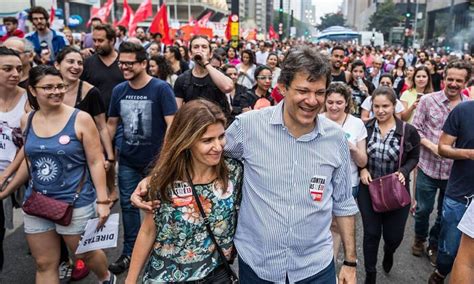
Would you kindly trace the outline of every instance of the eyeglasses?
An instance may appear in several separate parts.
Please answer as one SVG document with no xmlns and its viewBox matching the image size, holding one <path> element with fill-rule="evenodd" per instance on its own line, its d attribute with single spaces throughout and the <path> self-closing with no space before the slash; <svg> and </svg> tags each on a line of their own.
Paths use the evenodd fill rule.
<svg viewBox="0 0 474 284">
<path fill-rule="evenodd" d="M 393 85 L 391 83 L 387 82 L 380 82 L 380 85 L 385 86 L 391 87 Z"/>
<path fill-rule="evenodd" d="M 257 76 L 256 78 L 259 80 L 272 80 L 272 76 Z"/>
<path fill-rule="evenodd" d="M 133 67 L 135 63 L 139 63 L 141 61 L 119 61 L 118 64 L 120 68 L 124 67 L 128 68 L 132 68 Z"/>
<path fill-rule="evenodd" d="M 35 86 L 35 88 L 39 88 L 44 90 L 46 92 L 52 92 L 57 89 L 58 91 L 63 92 L 67 90 L 68 89 L 68 85 L 63 84 L 60 84 L 56 85 L 51 85 L 39 86 Z"/>
</svg>

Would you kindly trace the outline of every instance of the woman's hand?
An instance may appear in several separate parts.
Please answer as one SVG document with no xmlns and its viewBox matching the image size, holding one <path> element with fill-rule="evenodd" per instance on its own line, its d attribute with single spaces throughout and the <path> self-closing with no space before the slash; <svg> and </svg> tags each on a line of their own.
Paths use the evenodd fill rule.
<svg viewBox="0 0 474 284">
<path fill-rule="evenodd" d="M 104 168 L 106 172 L 110 169 L 111 164 L 110 164 L 109 160 L 108 160 L 104 158 Z"/>
<path fill-rule="evenodd" d="M 400 172 L 396 172 L 395 174 L 397 175 L 400 182 L 404 185 L 405 185 L 405 179 L 404 175 Z"/>
<path fill-rule="evenodd" d="M 99 217 L 99 222 L 97 228 L 99 228 L 103 226 L 107 220 L 110 214 L 110 208 L 108 203 L 106 204 L 97 204 L 97 213 Z"/>
<path fill-rule="evenodd" d="M 369 172 L 366 168 L 365 168 L 360 171 L 360 178 L 362 183 L 366 185 L 370 185 L 369 184 L 372 180 L 371 176 Z"/>
<path fill-rule="evenodd" d="M 416 199 L 412 198 L 411 202 L 410 211 L 411 214 L 414 215 L 416 211 L 417 202 Z"/>
</svg>

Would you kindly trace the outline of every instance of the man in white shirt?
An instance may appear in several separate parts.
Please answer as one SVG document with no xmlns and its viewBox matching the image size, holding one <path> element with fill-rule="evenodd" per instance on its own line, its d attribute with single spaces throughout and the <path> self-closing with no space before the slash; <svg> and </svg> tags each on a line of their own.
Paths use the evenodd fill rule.
<svg viewBox="0 0 474 284">
<path fill-rule="evenodd" d="M 260 41 L 259 44 L 259 50 L 255 53 L 256 57 L 256 63 L 261 65 L 265 65 L 269 53 L 268 50 L 267 45 L 264 41 Z"/>
</svg>

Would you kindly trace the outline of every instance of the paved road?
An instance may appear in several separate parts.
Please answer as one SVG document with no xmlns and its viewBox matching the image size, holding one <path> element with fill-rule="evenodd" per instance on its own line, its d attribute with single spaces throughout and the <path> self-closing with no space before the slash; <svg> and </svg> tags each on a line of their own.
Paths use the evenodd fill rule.
<svg viewBox="0 0 474 284">
<path fill-rule="evenodd" d="M 383 241 L 380 245 L 378 269 L 378 283 L 385 283 L 389 284 L 402 283 L 426 283 L 429 276 L 433 269 L 426 257 L 417 258 L 411 255 L 410 248 L 413 238 L 413 218 L 410 216 L 406 228 L 405 237 L 401 246 L 396 252 L 392 271 L 388 276 L 384 273 L 381 266 Z M 17 211 L 15 214 L 15 229 L 7 233 L 4 243 L 5 259 L 4 269 L 0 274 L 0 283 L 19 283 L 23 284 L 34 283 L 35 271 L 33 258 L 29 255 L 21 221 L 21 212 Z M 357 216 L 357 252 L 360 264 L 357 270 L 358 276 L 358 283 L 363 283 L 364 277 L 362 245 L 362 226 L 360 216 Z M 106 250 L 109 261 L 113 261 L 119 256 L 120 248 Z M 91 273 L 88 277 L 81 281 L 74 283 L 97 283 L 95 276 Z M 123 283 L 125 274 L 119 276 L 119 283 Z M 342 254 L 338 259 L 338 266 L 340 266 L 342 261 Z M 118 212 L 118 205 L 116 205 L 113 211 Z"/>
</svg>

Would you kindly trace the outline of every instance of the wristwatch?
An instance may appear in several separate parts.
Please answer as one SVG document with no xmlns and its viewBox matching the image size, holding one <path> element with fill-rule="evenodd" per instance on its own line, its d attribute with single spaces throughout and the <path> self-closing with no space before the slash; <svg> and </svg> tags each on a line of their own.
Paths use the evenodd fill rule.
<svg viewBox="0 0 474 284">
<path fill-rule="evenodd" d="M 345 260 L 343 261 L 343 265 L 353 267 L 357 267 L 357 260 L 354 262 L 349 261 Z"/>
</svg>

